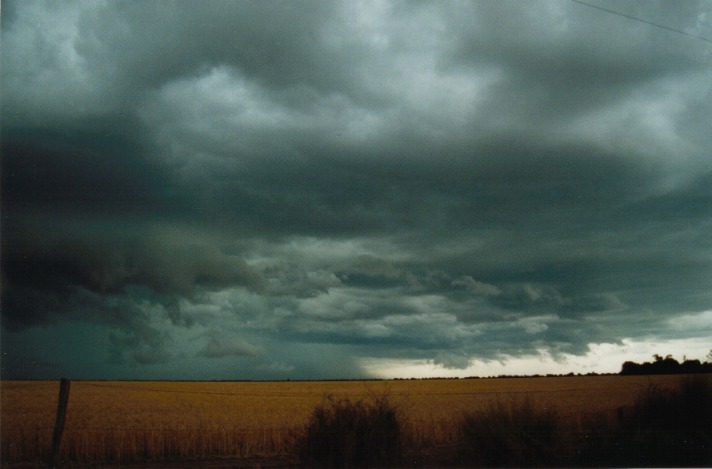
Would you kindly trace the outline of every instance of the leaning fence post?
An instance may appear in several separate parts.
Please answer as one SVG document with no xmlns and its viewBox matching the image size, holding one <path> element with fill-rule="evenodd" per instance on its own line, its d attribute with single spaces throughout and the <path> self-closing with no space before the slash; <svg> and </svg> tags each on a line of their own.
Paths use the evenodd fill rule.
<svg viewBox="0 0 712 469">
<path fill-rule="evenodd" d="M 50 463 L 50 469 L 54 469 L 58 466 L 59 450 L 63 431 L 69 395 L 70 385 L 70 380 L 62 377 L 60 384 L 60 389 L 57 410 L 56 418 L 52 442 L 52 447 Z"/>
</svg>

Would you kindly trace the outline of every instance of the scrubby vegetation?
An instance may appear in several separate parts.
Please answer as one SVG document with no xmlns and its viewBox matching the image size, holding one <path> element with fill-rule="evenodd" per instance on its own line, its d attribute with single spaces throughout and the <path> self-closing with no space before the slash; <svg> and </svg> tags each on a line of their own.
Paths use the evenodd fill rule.
<svg viewBox="0 0 712 469">
<path fill-rule="evenodd" d="M 487 466 L 519 466 L 554 465 L 559 462 L 560 454 L 558 447 L 560 442 L 559 433 L 560 420 L 556 411 L 535 406 L 531 400 L 508 403 L 497 402 L 485 409 L 466 413 L 462 421 L 462 438 L 460 454 L 460 461 L 468 465 Z"/>
<path fill-rule="evenodd" d="M 640 395 L 633 406 L 619 409 L 617 421 L 612 427 L 598 429 L 592 433 L 598 433 L 595 443 L 587 446 L 581 462 L 594 465 L 637 466 L 703 466 L 708 467 L 712 465 L 712 389 L 709 381 L 702 378 L 688 377 L 683 378 L 678 389 L 669 390 L 651 386 Z"/>
<path fill-rule="evenodd" d="M 706 377 L 683 377 L 676 389 L 650 385 L 636 397 L 632 405 L 620 407 L 614 415 L 606 414 L 583 416 L 566 414 L 539 404 L 529 398 L 497 400 L 484 407 L 465 412 L 460 421 L 460 437 L 453 455 L 437 462 L 469 467 L 604 466 L 648 467 L 653 466 L 712 466 L 712 386 Z M 384 396 L 367 403 L 362 401 L 330 400 L 315 410 L 299 444 L 301 464 L 308 467 L 372 467 L 403 466 L 403 418 Z"/>
<path fill-rule="evenodd" d="M 371 402 L 359 401 L 353 402 L 347 398 L 338 400 L 331 398 L 324 404 L 316 408 L 303 434 L 297 441 L 300 462 L 304 467 L 337 468 L 393 467 L 400 464 L 402 459 L 401 423 L 396 409 L 386 397 L 376 397 Z"/>
<path fill-rule="evenodd" d="M 471 466 L 617 466 L 638 467 L 647 466 L 708 467 L 712 465 L 712 389 L 709 381 L 703 378 L 687 377 L 682 380 L 678 389 L 665 389 L 651 385 L 640 394 L 633 405 L 619 408 L 615 418 L 610 419 L 605 416 L 591 416 L 579 422 L 562 419 L 553 411 L 535 407 L 529 402 L 494 405 L 488 409 L 466 414 L 462 419 L 461 463 Z"/>
</svg>

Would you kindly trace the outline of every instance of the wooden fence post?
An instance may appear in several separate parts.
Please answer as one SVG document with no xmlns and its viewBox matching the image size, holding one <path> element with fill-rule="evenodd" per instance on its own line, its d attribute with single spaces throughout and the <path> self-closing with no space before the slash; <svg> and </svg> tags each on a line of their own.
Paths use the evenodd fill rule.
<svg viewBox="0 0 712 469">
<path fill-rule="evenodd" d="M 70 380 L 62 377 L 60 384 L 60 389 L 58 402 L 56 419 L 52 442 L 52 447 L 50 463 L 50 469 L 54 469 L 58 467 L 59 452 L 64 425 L 70 389 Z"/>
</svg>

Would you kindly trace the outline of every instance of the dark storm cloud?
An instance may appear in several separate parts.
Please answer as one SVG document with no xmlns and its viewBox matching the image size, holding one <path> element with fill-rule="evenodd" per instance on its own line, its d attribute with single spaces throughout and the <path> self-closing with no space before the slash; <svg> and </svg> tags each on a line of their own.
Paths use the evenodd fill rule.
<svg viewBox="0 0 712 469">
<path fill-rule="evenodd" d="M 620 343 L 625 339 L 696 337 L 684 324 L 696 324 L 712 306 L 712 253 L 711 70 L 712 51 L 705 42 L 567 1 L 541 2 L 169 2 L 9 2 L 2 13 L 2 86 L 3 322 L 14 363 L 43 363 L 41 340 L 70 341 L 70 326 L 96 338 L 108 371 L 127 377 L 140 365 L 140 376 L 230 377 L 232 365 L 251 377 L 354 377 L 363 372 L 359 359 L 423 359 L 445 369 L 463 370 L 476 360 L 537 353 L 586 354 L 591 344 Z M 698 35 L 708 35 L 712 13 L 703 1 L 614 3 L 601 0 L 600 5 Z M 87 362 L 87 375 L 112 375 Z"/>
<path fill-rule="evenodd" d="M 506 69 L 506 77 L 491 95 L 492 110 L 497 116 L 506 111 L 520 112 L 523 119 L 542 119 L 559 123 L 588 109 L 619 100 L 641 86 L 673 74 L 706 69 L 708 64 L 700 60 L 700 54 L 710 56 L 703 44 L 690 43 L 672 35 L 666 35 L 648 25 L 638 24 L 620 17 L 607 17 L 602 12 L 563 2 L 551 2 L 546 5 L 515 5 L 510 2 L 501 2 L 496 5 L 472 4 L 468 21 L 458 27 L 458 38 L 451 60 L 456 63 L 491 64 Z M 611 3 L 610 8 L 634 16 L 664 18 L 678 23 L 686 29 L 699 24 L 706 7 L 702 2 L 684 2 L 673 21 L 663 4 L 649 5 L 641 2 L 624 6 Z M 509 94 L 509 99 L 502 100 L 504 94 Z"/>
<path fill-rule="evenodd" d="M 160 173 L 156 165 L 143 156 L 140 137 L 140 129 L 124 123 L 125 127 L 115 127 L 116 123 L 109 120 L 103 124 L 95 122 L 78 129 L 3 129 L 3 169 L 2 182 L 6 207 L 22 210 L 54 210 L 98 212 L 109 210 L 117 212 L 128 211 L 139 212 L 149 207 L 156 209 L 165 208 L 170 196 L 161 193 L 165 186 L 165 176 Z"/>
<path fill-rule="evenodd" d="M 220 358 L 228 356 L 254 356 L 260 353 L 260 349 L 242 340 L 226 340 L 222 338 L 216 333 L 211 333 L 209 336 L 209 342 L 199 353 L 199 355 L 209 358 Z"/>
<path fill-rule="evenodd" d="M 270 84 L 290 81 L 295 74 L 310 72 L 311 76 L 318 75 L 319 64 L 312 60 L 320 56 L 301 46 L 314 41 L 320 19 L 330 8 L 328 4 L 296 2 L 280 6 L 278 15 L 275 5 L 267 2 L 256 4 L 237 4 L 233 2 L 213 1 L 208 6 L 184 5 L 177 2 L 160 1 L 142 5 L 125 2 L 104 5 L 76 3 L 62 7 L 44 2 L 36 2 L 21 8 L 13 8 L 14 14 L 3 16 L 6 48 L 18 53 L 4 58 L 5 64 L 16 71 L 6 78 L 5 86 L 10 103 L 17 106 L 16 113 L 25 118 L 42 121 L 48 116 L 78 117 L 85 115 L 100 115 L 117 110 L 131 113 L 144 94 L 171 80 L 193 75 L 200 70 L 215 64 L 237 63 Z M 26 51 L 36 52 L 34 57 L 23 55 Z"/>
<path fill-rule="evenodd" d="M 66 219 L 53 227 L 55 231 L 45 231 L 45 224 L 56 217 L 6 229 L 4 236 L 3 270 L 4 290 L 3 301 L 6 306 L 3 317 L 8 321 L 33 324 L 54 312 L 63 313 L 68 309 L 66 303 L 80 288 L 99 295 L 126 294 L 131 287 L 144 287 L 157 294 L 167 296 L 192 296 L 196 288 L 218 288 L 228 286 L 244 286 L 251 289 L 261 289 L 263 281 L 260 274 L 249 267 L 239 256 L 222 254 L 218 246 L 205 244 L 204 240 L 192 241 L 186 233 L 174 232 L 175 227 L 136 227 L 121 226 L 118 222 L 87 224 Z M 178 321 L 178 315 L 171 313 L 171 319 Z"/>
</svg>

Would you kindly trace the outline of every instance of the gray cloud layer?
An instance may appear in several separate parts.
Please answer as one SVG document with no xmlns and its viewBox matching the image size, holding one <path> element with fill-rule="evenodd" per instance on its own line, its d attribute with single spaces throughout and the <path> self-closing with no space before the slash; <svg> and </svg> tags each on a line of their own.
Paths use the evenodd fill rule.
<svg viewBox="0 0 712 469">
<path fill-rule="evenodd" d="M 423 359 L 448 369 L 464 369 L 473 361 L 535 352 L 584 354 L 592 344 L 638 339 L 711 338 L 712 331 L 693 320 L 712 308 L 712 112 L 712 48 L 705 42 L 563 0 L 540 2 L 167 2 L 4 2 L 2 19 L 3 372 L 11 376 L 148 377 L 186 378 L 347 377 L 364 375 L 360 358 Z M 600 5 L 701 36 L 710 36 L 712 11 L 705 1 L 616 3 L 600 0 Z M 48 343 L 67 351 L 50 357 Z"/>
</svg>

